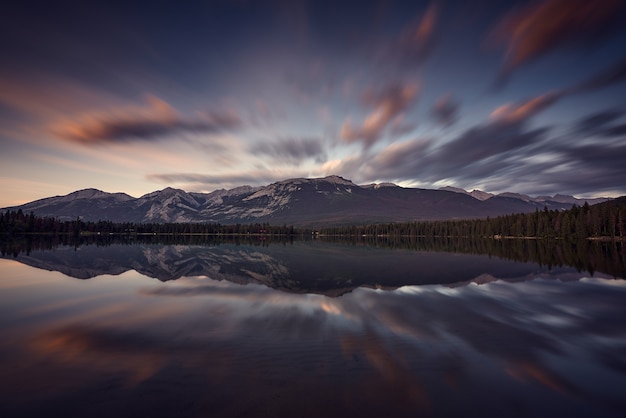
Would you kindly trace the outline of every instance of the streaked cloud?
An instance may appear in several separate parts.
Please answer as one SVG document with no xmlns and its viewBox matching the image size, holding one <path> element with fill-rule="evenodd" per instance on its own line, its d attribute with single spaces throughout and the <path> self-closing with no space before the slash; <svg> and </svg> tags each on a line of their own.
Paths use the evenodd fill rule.
<svg viewBox="0 0 626 418">
<path fill-rule="evenodd" d="M 171 134 L 185 132 L 197 133 L 216 132 L 227 129 L 233 129 L 239 127 L 242 123 L 238 115 L 232 112 L 218 112 L 202 114 L 192 118 L 181 118 L 175 109 L 166 102 L 156 97 L 148 97 L 147 106 L 134 106 L 105 114 L 84 115 L 77 120 L 66 121 L 52 128 L 52 132 L 60 138 L 85 144 L 96 144 L 100 143 L 158 139 Z"/>
<path fill-rule="evenodd" d="M 620 135 L 626 135 L 626 129 L 625 131 L 622 124 L 615 124 L 619 119 L 623 118 L 626 112 L 620 109 L 608 109 L 603 111 L 591 114 L 582 118 L 575 123 L 572 129 L 572 133 L 585 136 L 598 135 L 607 136 Z"/>
<path fill-rule="evenodd" d="M 232 188 L 244 185 L 259 186 L 291 178 L 309 177 L 311 175 L 308 171 L 297 169 L 267 169 L 262 168 L 234 173 L 213 174 L 176 172 L 170 173 L 153 173 L 146 175 L 146 179 L 153 182 L 168 184 L 188 185 L 193 190 L 213 190 L 217 188 Z"/>
<path fill-rule="evenodd" d="M 619 0 L 600 0 L 596 1 L 576 0 L 543 0 L 511 12 L 501 20 L 489 36 L 489 42 L 498 45 L 504 45 L 506 49 L 502 70 L 504 77 L 521 66 L 526 64 L 557 49 L 576 44 L 592 45 L 607 36 L 616 25 L 621 25 L 620 13 L 624 6 L 623 2 Z"/>
<path fill-rule="evenodd" d="M 621 176 L 619 155 L 626 133 L 625 105 L 626 89 L 626 25 L 626 3 L 622 0 L 539 0 L 516 2 L 368 1 L 355 4 L 329 1 L 222 1 L 167 8 L 178 17 L 164 26 L 162 9 L 96 2 L 89 9 L 37 8 L 17 2 L 2 12 L 6 25 L 0 25 L 0 56 L 0 177 L 25 185 L 22 191 L 10 186 L 6 202 L 29 200 L 33 195 L 27 184 L 45 179 L 60 194 L 87 187 L 141 194 L 153 191 L 155 184 L 203 191 L 246 184 L 261 185 L 288 178 L 339 174 L 358 183 L 393 182 L 422 187 L 445 185 L 531 193 L 596 193 L 609 188 L 613 196 L 626 192 L 611 176 Z M 515 74 L 515 81 L 498 90 L 488 89 L 498 75 L 505 79 Z M 480 53 L 486 42 L 501 50 L 495 56 Z M 602 147 L 612 150 L 606 165 L 600 163 Z M 41 198 L 49 194 L 38 186 Z"/>
<path fill-rule="evenodd" d="M 454 124 L 458 118 L 459 108 L 459 104 L 455 100 L 451 94 L 446 94 L 439 99 L 435 104 L 431 110 L 431 113 L 436 122 L 444 126 L 448 126 Z"/>
<path fill-rule="evenodd" d="M 320 138 L 295 138 L 284 138 L 274 141 L 260 141 L 250 147 L 251 153 L 257 155 L 259 154 L 271 157 L 279 161 L 296 165 L 307 159 L 312 159 L 317 162 L 322 162 L 326 159 L 326 155 L 323 145 L 323 140 Z"/>
<path fill-rule="evenodd" d="M 397 48 L 394 50 L 400 63 L 412 65 L 420 65 L 431 55 L 436 43 L 436 29 L 439 12 L 437 5 L 433 2 L 422 14 L 419 14 L 415 20 L 406 26 L 399 39 Z"/>
<path fill-rule="evenodd" d="M 515 123 L 523 121 L 537 114 L 550 106 L 560 99 L 565 94 L 562 92 L 551 92 L 532 98 L 523 100 L 517 103 L 503 105 L 495 109 L 490 116 L 493 120 L 502 121 L 509 123 Z"/>
<path fill-rule="evenodd" d="M 526 120 L 550 107 L 564 98 L 576 94 L 584 93 L 605 88 L 626 81 L 626 59 L 624 59 L 602 71 L 584 80 L 577 84 L 563 88 L 559 90 L 554 90 L 531 98 L 527 98 L 514 103 L 508 103 L 498 107 L 490 115 L 491 119 L 495 121 L 500 121 L 508 123 L 518 123 Z"/>
<path fill-rule="evenodd" d="M 586 91 L 604 88 L 626 81 L 626 56 L 624 56 L 619 60 L 601 72 L 596 74 L 577 85 L 571 88 L 572 92 Z"/>
<path fill-rule="evenodd" d="M 369 90 L 364 93 L 362 100 L 364 106 L 373 109 L 359 126 L 353 126 L 350 119 L 346 120 L 342 126 L 340 134 L 341 139 L 347 143 L 358 142 L 362 142 L 364 147 L 368 148 L 380 139 L 386 127 L 397 118 L 402 116 L 413 104 L 417 96 L 419 90 L 417 84 L 394 84 L 380 90 Z"/>
</svg>

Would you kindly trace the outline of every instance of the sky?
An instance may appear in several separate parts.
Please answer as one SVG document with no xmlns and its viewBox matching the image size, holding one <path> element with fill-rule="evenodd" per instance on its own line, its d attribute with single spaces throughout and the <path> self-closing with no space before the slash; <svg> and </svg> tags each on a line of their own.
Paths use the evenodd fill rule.
<svg viewBox="0 0 626 418">
<path fill-rule="evenodd" d="M 87 188 L 139 196 L 168 186 L 201 193 L 244 185 L 260 186 L 291 178 L 339 175 L 358 184 L 392 182 L 405 187 L 436 188 L 450 186 L 498 193 L 508 191 L 533 195 L 618 196 L 626 192 L 626 0 L 463 1 L 213 0 L 181 2 L 79 2 L 23 0 L 3 5 L 0 21 L 0 208 Z"/>
</svg>

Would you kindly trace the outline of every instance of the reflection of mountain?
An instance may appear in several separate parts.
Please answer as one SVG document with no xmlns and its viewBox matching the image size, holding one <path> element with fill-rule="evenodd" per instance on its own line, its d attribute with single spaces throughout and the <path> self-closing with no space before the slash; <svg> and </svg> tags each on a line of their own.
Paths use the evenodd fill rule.
<svg viewBox="0 0 626 418">
<path fill-rule="evenodd" d="M 529 263 L 518 263 L 482 255 L 416 251 L 325 243 L 308 241 L 281 245 L 276 244 L 265 247 L 230 244 L 207 245 L 117 244 L 106 246 L 87 245 L 78 247 L 60 246 L 51 251 L 33 251 L 28 254 L 19 254 L 15 260 L 37 268 L 59 272 L 75 278 L 86 279 L 105 274 L 117 275 L 129 270 L 163 281 L 174 280 L 184 276 L 202 276 L 241 284 L 258 283 L 272 288 L 301 293 L 305 292 L 339 295 L 358 287 L 395 288 L 406 285 L 449 284 L 464 282 L 485 282 L 493 276 L 503 279 L 528 276 L 548 269 Z"/>
</svg>

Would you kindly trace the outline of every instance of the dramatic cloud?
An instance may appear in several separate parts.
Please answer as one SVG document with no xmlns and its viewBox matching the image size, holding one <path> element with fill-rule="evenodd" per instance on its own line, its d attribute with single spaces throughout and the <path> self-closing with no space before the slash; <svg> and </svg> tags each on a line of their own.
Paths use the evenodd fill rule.
<svg viewBox="0 0 626 418">
<path fill-rule="evenodd" d="M 167 135 L 183 132 L 201 133 L 206 132 L 215 132 L 223 130 L 236 128 L 241 125 L 241 120 L 236 114 L 229 112 L 219 112 L 202 115 L 192 119 L 181 118 L 175 110 L 166 102 L 156 97 L 149 97 L 147 107 L 134 107 L 108 114 L 91 115 L 82 117 L 80 121 L 70 121 L 53 128 L 53 132 L 59 137 L 65 139 L 86 144 L 93 144 L 111 142 L 120 142 L 136 140 L 148 140 L 160 138 Z"/>
<path fill-rule="evenodd" d="M 528 130 L 523 124 L 492 123 L 471 128 L 453 140 L 445 144 L 433 152 L 432 156 L 425 167 L 427 177 L 432 181 L 436 181 L 452 177 L 461 177 L 470 181 L 478 181 L 510 169 L 513 161 L 514 162 L 526 154 L 524 150 L 535 145 L 546 138 L 547 128 Z"/>
<path fill-rule="evenodd" d="M 309 173 L 302 170 L 259 169 L 237 173 L 215 174 L 191 173 L 156 173 L 147 175 L 146 179 L 154 182 L 168 184 L 184 184 L 194 190 L 213 190 L 219 188 L 231 188 L 246 185 L 259 186 L 291 178 L 297 178 L 308 177 Z"/>
<path fill-rule="evenodd" d="M 436 42 L 435 29 L 438 16 L 438 10 L 434 2 L 425 12 L 424 14 L 406 27 L 401 36 L 395 52 L 400 55 L 396 58 L 402 63 L 420 65 L 429 57 L 433 50 Z"/>
<path fill-rule="evenodd" d="M 408 177 L 400 175 L 405 172 L 415 172 L 418 168 L 421 162 L 426 161 L 426 153 L 431 145 L 429 140 L 418 139 L 404 142 L 391 144 L 374 157 L 367 160 L 367 167 L 366 171 L 373 176 L 384 178 L 401 179 Z"/>
<path fill-rule="evenodd" d="M 586 136 L 597 135 L 597 134 L 607 136 L 619 135 L 623 128 L 623 125 L 614 125 L 614 123 L 625 115 L 625 111 L 614 109 L 611 109 L 593 114 L 583 118 L 576 123 L 572 129 L 572 133 Z M 626 134 L 625 130 L 622 134 Z"/>
<path fill-rule="evenodd" d="M 291 164 L 298 164 L 304 160 L 312 158 L 317 162 L 322 162 L 327 158 L 323 146 L 321 138 L 284 138 L 274 142 L 260 142 L 252 146 L 249 150 L 254 154 L 260 154 L 270 156 L 277 160 Z"/>
<path fill-rule="evenodd" d="M 495 109 L 490 116 L 492 120 L 510 123 L 515 123 L 522 122 L 541 112 L 566 97 L 576 94 L 600 89 L 608 87 L 612 85 L 626 81 L 626 58 L 619 62 L 608 69 L 585 80 L 573 86 L 549 92 L 529 99 L 525 99 L 518 102 L 503 105 Z"/>
<path fill-rule="evenodd" d="M 350 120 L 345 121 L 342 127 L 340 135 L 342 140 L 348 143 L 361 141 L 367 149 L 382 137 L 384 129 L 397 118 L 402 116 L 406 110 L 408 110 L 414 102 L 418 92 L 418 87 L 413 84 L 395 84 L 379 91 L 369 91 L 364 94 L 363 99 L 363 104 L 367 107 L 374 109 L 366 118 L 362 125 L 354 128 Z"/>
<path fill-rule="evenodd" d="M 604 71 L 589 78 L 578 85 L 571 88 L 572 92 L 593 90 L 602 88 L 626 81 L 626 57 L 623 58 Z"/>
<path fill-rule="evenodd" d="M 334 172 L 359 182 L 366 183 L 382 179 L 400 182 L 418 182 L 425 185 L 431 185 L 445 180 L 454 181 L 461 187 L 473 187 L 490 179 L 501 176 L 510 182 L 518 179 L 512 173 L 524 166 L 531 165 L 536 171 L 537 167 L 526 160 L 536 152 L 536 147 L 547 139 L 548 128 L 528 129 L 525 124 L 499 121 L 493 121 L 481 125 L 472 127 L 451 140 L 442 144 L 432 139 L 418 139 L 390 144 L 377 154 L 371 155 L 366 153 L 341 160 L 327 163 L 325 173 Z M 512 183 L 513 191 L 519 189 Z"/>
<path fill-rule="evenodd" d="M 617 153 L 626 133 L 626 101 L 626 0 L 533 0 L 464 2 L 368 0 L 360 3 L 323 0 L 215 1 L 160 8 L 96 1 L 88 8 L 48 6 L 35 8 L 18 1 L 3 9 L 0 30 L 0 170 L 1 206 L 47 196 L 47 188 L 59 194 L 90 187 L 144 194 L 161 185 L 199 191 L 250 184 L 261 185 L 288 178 L 339 174 L 358 183 L 390 182 L 419 187 L 454 186 L 529 193 L 597 193 L 598 188 L 573 187 L 577 178 L 596 175 L 611 184 L 611 197 L 626 193 L 625 185 L 615 187 L 607 167 L 585 160 L 577 146 L 606 147 Z M 505 88 L 489 90 L 497 75 L 517 78 Z M 12 185 L 45 182 L 49 186 L 17 187 Z M 487 42 L 495 55 L 481 54 Z M 165 23 L 164 16 L 177 16 Z"/>
<path fill-rule="evenodd" d="M 626 144 L 605 146 L 589 145 L 571 145 L 563 143 L 553 147 L 551 158 L 545 161 L 532 162 L 524 164 L 518 163 L 515 172 L 517 176 L 517 181 L 510 179 L 501 179 L 501 187 L 525 189 L 534 193 L 548 193 L 552 190 L 560 190 L 564 193 L 583 194 L 592 189 L 595 193 L 610 192 L 623 188 L 623 178 L 626 178 Z"/>
<path fill-rule="evenodd" d="M 548 53 L 555 49 L 577 43 L 592 44 L 605 37 L 615 27 L 622 24 L 619 17 L 625 3 L 619 0 L 600 0 L 596 1 L 576 0 L 545 0 L 538 3 L 533 3 L 522 9 L 511 13 L 504 18 L 491 33 L 489 40 L 495 44 L 503 44 L 507 47 L 502 70 L 505 77 L 517 68 Z"/>
<path fill-rule="evenodd" d="M 458 103 L 455 101 L 451 94 L 447 94 L 439 99 L 432 108 L 431 113 L 435 120 L 437 122 L 442 125 L 447 126 L 451 125 L 455 123 L 458 117 L 459 107 Z"/>
<path fill-rule="evenodd" d="M 551 92 L 529 99 L 524 100 L 514 104 L 506 104 L 499 107 L 492 112 L 490 116 L 492 119 L 509 123 L 514 123 L 521 122 L 528 119 L 552 105 L 565 95 L 565 92 Z"/>
</svg>

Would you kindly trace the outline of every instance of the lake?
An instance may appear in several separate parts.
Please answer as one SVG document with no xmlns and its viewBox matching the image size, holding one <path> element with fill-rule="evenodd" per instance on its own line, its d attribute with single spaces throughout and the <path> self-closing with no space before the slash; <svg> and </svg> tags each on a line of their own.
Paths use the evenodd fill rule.
<svg viewBox="0 0 626 418">
<path fill-rule="evenodd" d="M 40 241 L 3 244 L 0 270 L 0 416 L 273 416 L 313 417 L 378 416 L 513 416 L 623 417 L 626 410 L 626 312 L 625 249 L 618 243 L 549 244 L 533 241 L 498 242 L 442 241 L 286 241 L 190 239 L 180 242 L 156 240 L 60 242 Z"/>
</svg>

